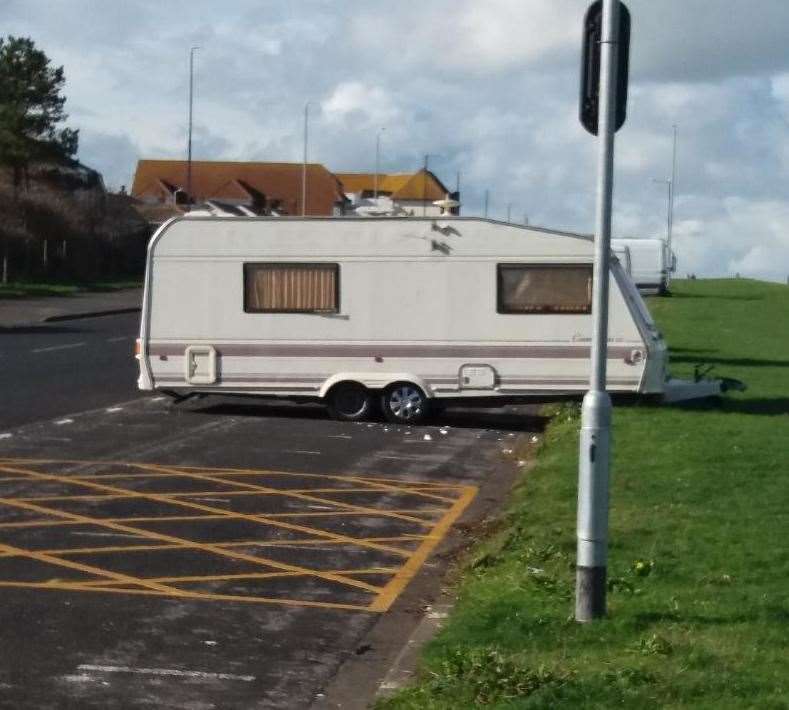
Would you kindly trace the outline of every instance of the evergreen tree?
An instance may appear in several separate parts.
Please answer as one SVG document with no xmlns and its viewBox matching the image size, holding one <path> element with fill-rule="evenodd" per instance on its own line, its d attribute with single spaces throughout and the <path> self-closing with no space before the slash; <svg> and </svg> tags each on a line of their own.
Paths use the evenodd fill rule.
<svg viewBox="0 0 789 710">
<path fill-rule="evenodd" d="M 65 98 L 60 94 L 65 82 L 63 67 L 52 67 L 46 54 L 37 48 L 31 39 L 9 36 L 0 40 L 0 163 L 13 169 L 14 185 L 20 184 L 30 163 L 42 159 L 70 158 L 76 154 L 78 145 L 78 130 L 57 127 L 68 117 L 64 110 Z"/>
</svg>

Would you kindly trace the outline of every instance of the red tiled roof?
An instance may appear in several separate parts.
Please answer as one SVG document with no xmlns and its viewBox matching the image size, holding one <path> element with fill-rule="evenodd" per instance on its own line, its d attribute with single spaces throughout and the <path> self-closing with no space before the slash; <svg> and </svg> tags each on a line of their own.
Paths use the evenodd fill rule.
<svg viewBox="0 0 789 710">
<path fill-rule="evenodd" d="M 252 197 L 255 191 L 265 195 L 270 205 L 272 201 L 280 201 L 282 211 L 294 215 L 301 214 L 302 174 L 302 163 L 237 162 L 223 161 L 192 161 L 192 190 L 194 203 L 210 199 L 243 200 Z M 131 192 L 134 197 L 143 199 L 147 196 L 161 196 L 161 182 L 186 189 L 187 173 L 187 162 L 180 160 L 139 160 Z M 307 164 L 307 194 L 306 215 L 332 215 L 335 203 L 344 199 L 341 185 L 335 176 L 321 164 Z"/>
</svg>

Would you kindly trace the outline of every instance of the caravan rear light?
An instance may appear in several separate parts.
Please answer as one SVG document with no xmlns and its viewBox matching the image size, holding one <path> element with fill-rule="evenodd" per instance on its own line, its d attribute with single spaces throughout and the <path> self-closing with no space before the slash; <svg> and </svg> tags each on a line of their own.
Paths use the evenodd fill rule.
<svg viewBox="0 0 789 710">
<path fill-rule="evenodd" d="M 141 353 L 141 342 L 140 338 L 135 339 L 134 355 L 136 359 L 140 359 Z"/>
</svg>

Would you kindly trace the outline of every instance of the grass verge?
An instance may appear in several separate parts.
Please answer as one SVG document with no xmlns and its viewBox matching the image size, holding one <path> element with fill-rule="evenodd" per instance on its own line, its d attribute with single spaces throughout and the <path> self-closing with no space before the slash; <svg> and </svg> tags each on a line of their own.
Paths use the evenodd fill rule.
<svg viewBox="0 0 789 710">
<path fill-rule="evenodd" d="M 90 282 L 55 281 L 41 282 L 10 282 L 6 284 L 0 284 L 0 299 L 18 299 L 34 297 L 71 296 L 80 293 L 87 293 L 110 292 L 125 289 L 142 287 L 142 280 L 133 278 L 124 278 L 115 280 Z"/>
<path fill-rule="evenodd" d="M 537 462 L 517 488 L 500 533 L 480 544 L 468 561 L 460 585 L 458 603 L 445 629 L 425 648 L 419 683 L 378 704 L 379 709 L 492 707 L 501 708 L 789 708 L 789 548 L 787 544 L 789 480 L 789 287 L 745 280 L 676 281 L 673 298 L 651 299 L 650 306 L 672 350 L 672 374 L 686 377 L 699 361 L 716 365 L 719 374 L 744 380 L 750 389 L 716 401 L 676 406 L 642 405 L 615 408 L 610 534 L 609 619 L 582 627 L 573 621 L 578 405 L 560 407 L 537 454 Z"/>
</svg>

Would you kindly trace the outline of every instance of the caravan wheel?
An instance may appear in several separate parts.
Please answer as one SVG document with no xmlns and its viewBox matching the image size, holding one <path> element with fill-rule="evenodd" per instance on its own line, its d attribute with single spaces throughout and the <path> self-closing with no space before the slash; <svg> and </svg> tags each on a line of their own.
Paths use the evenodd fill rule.
<svg viewBox="0 0 789 710">
<path fill-rule="evenodd" d="M 327 397 L 327 404 L 329 412 L 333 418 L 343 421 L 360 421 L 366 419 L 371 413 L 373 402 L 370 392 L 362 385 L 352 382 L 340 383 L 332 388 Z"/>
<path fill-rule="evenodd" d="M 429 402 L 423 391 L 417 386 L 411 383 L 405 382 L 392 385 L 382 392 L 382 409 L 386 419 L 393 423 L 416 424 L 424 421 L 429 412 Z"/>
</svg>

